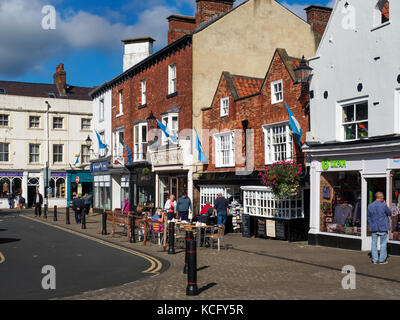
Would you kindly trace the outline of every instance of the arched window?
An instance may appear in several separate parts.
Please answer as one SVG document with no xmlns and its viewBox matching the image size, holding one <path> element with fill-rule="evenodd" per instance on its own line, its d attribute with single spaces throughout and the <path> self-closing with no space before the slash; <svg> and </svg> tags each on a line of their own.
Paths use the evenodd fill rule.
<svg viewBox="0 0 400 320">
<path fill-rule="evenodd" d="M 50 184 L 51 192 L 49 195 L 49 197 L 54 198 L 65 198 L 65 178 L 59 177 L 52 177 L 50 181 Z"/>
<path fill-rule="evenodd" d="M 383 24 L 389 21 L 390 17 L 390 12 L 389 1 L 387 0 L 379 0 L 375 8 L 375 26 L 380 26 L 378 25 Z"/>
</svg>

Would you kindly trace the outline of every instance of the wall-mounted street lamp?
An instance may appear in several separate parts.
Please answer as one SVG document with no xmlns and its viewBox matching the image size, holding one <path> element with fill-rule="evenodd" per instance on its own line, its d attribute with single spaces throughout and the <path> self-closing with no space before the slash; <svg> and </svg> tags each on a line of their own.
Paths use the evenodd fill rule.
<svg viewBox="0 0 400 320">
<path fill-rule="evenodd" d="M 301 83 L 305 84 L 309 82 L 311 80 L 311 76 L 310 76 L 313 69 L 307 64 L 307 61 L 304 56 L 303 56 L 298 67 L 293 70 L 294 71 L 298 82 Z"/>
<path fill-rule="evenodd" d="M 88 135 L 87 139 L 85 141 L 86 146 L 90 149 L 92 145 L 92 138 L 91 140 L 90 135 Z"/>
</svg>

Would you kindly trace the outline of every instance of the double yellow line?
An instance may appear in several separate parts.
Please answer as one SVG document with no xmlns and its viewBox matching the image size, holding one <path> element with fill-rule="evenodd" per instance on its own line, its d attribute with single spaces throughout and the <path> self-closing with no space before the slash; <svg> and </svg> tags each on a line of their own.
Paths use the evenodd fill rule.
<svg viewBox="0 0 400 320">
<path fill-rule="evenodd" d="M 150 262 L 151 266 L 146 270 L 142 273 L 151 274 L 158 274 L 162 268 L 162 262 L 155 258 L 140 252 L 102 240 L 95 237 L 84 234 L 73 230 L 56 225 L 40 220 L 29 217 L 30 216 L 21 215 L 21 217 L 53 227 L 61 230 L 78 236 L 104 245 L 110 247 L 117 249 L 142 258 Z"/>
</svg>

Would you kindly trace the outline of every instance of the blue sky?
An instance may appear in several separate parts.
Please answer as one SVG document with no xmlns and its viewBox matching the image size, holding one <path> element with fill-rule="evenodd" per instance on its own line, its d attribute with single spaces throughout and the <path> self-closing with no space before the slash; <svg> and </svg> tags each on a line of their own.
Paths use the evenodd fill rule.
<svg viewBox="0 0 400 320">
<path fill-rule="evenodd" d="M 156 39 L 155 51 L 166 45 L 168 25 L 166 17 L 171 14 L 193 15 L 195 10 L 195 0 L 36 0 L 0 0 L 0 44 L 0 79 L 5 80 L 50 83 L 57 64 L 61 62 L 65 64 L 68 84 L 93 87 L 111 79 L 122 71 L 122 64 L 123 46 L 120 40 L 127 37 L 150 36 Z M 281 3 L 304 18 L 303 8 L 311 4 L 324 5 L 332 5 L 333 0 L 282 0 Z M 43 6 L 48 5 L 53 5 L 57 13 L 57 23 L 56 30 L 43 30 L 40 23 L 45 15 L 41 13 Z M 236 5 L 244 1 L 238 0 Z"/>
</svg>

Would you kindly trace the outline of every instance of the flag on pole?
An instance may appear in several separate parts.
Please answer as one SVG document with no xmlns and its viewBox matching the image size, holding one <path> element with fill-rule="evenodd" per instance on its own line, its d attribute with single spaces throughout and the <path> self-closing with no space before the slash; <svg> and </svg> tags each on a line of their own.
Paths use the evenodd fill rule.
<svg viewBox="0 0 400 320">
<path fill-rule="evenodd" d="M 77 166 L 79 164 L 80 154 L 80 153 L 77 155 L 76 156 L 75 166 Z"/>
<path fill-rule="evenodd" d="M 198 160 L 203 163 L 207 163 L 208 161 L 208 160 L 203 150 L 201 142 L 196 129 L 195 128 L 196 138 L 196 148 L 198 152 Z"/>
<path fill-rule="evenodd" d="M 161 122 L 158 119 L 157 121 L 158 125 L 163 132 L 167 138 L 171 139 L 174 143 L 177 143 L 178 141 L 178 137 L 176 136 L 171 135 L 168 131 L 167 127 Z"/>
<path fill-rule="evenodd" d="M 130 150 L 126 144 L 124 144 L 128 154 L 128 165 L 131 166 L 132 164 L 132 156 L 133 154 Z"/>
<path fill-rule="evenodd" d="M 107 145 L 102 142 L 101 139 L 101 138 L 98 132 L 96 131 L 95 130 L 96 134 L 96 135 L 98 139 L 99 149 L 106 149 L 107 147 Z"/>
<path fill-rule="evenodd" d="M 289 116 L 289 126 L 291 130 L 294 134 L 297 142 L 300 146 L 301 144 L 301 138 L 303 134 L 303 131 L 299 123 L 295 117 L 293 113 L 286 103 L 285 103 Z"/>
</svg>

